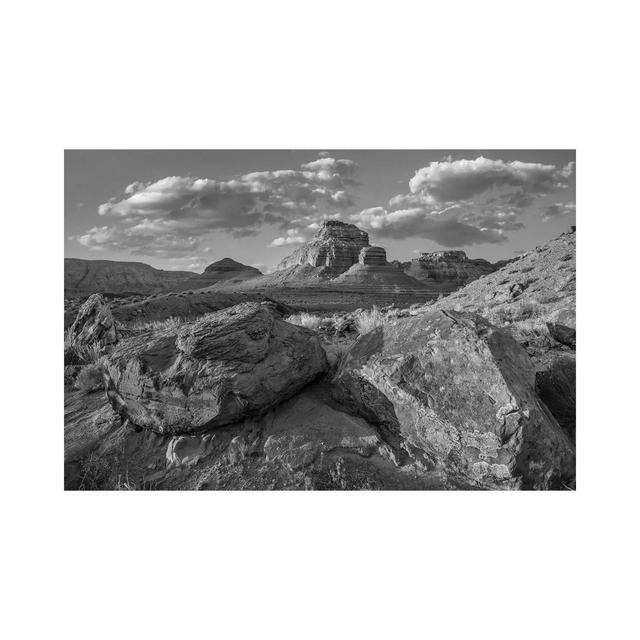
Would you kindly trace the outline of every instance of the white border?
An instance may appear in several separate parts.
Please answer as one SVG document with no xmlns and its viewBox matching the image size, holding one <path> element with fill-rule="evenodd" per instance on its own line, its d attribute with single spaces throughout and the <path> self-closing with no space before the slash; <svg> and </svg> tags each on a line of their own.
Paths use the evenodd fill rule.
<svg viewBox="0 0 640 640">
<path fill-rule="evenodd" d="M 637 181 L 636 25 L 630 3 L 508 2 L 413 3 L 285 2 L 183 2 L 15 3 L 3 13 L 7 144 L 5 154 L 4 256 L 3 478 L 4 498 L 3 584 L 7 638 L 171 638 L 205 634 L 222 638 L 474 637 L 491 638 L 630 637 L 637 563 L 635 510 L 637 341 L 635 326 L 638 227 L 632 190 Z M 545 494 L 451 493 L 312 494 L 250 493 L 65 494 L 62 490 L 62 149 L 69 148 L 578 148 L 579 334 L 578 492 Z"/>
</svg>

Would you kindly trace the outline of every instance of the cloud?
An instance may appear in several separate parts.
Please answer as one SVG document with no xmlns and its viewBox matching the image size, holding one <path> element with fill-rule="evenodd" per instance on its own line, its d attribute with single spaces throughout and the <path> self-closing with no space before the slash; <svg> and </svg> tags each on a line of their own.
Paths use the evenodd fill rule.
<svg viewBox="0 0 640 640">
<path fill-rule="evenodd" d="M 386 207 L 373 207 L 349 216 L 350 221 L 381 236 L 400 239 L 415 236 L 428 238 L 446 247 L 465 246 L 482 243 L 499 243 L 508 239 L 507 232 L 523 228 L 518 219 L 521 212 L 542 197 L 566 188 L 575 168 L 575 162 L 562 167 L 539 163 L 507 162 L 479 157 L 473 160 L 462 159 L 433 162 L 417 171 L 409 181 L 409 193 L 399 194 L 391 198 Z"/>
<path fill-rule="evenodd" d="M 305 236 L 301 235 L 299 229 L 296 228 L 287 230 L 285 236 L 275 238 L 269 245 L 271 247 L 278 247 L 282 246 L 303 244 L 306 240 Z"/>
<path fill-rule="evenodd" d="M 191 251 L 199 246 L 200 240 L 208 233 L 220 231 L 239 237 L 255 234 L 263 224 L 277 224 L 284 228 L 294 224 L 307 224 L 328 217 L 340 217 L 340 211 L 353 205 L 353 198 L 347 189 L 355 184 L 356 164 L 350 160 L 323 157 L 303 165 L 298 169 L 253 172 L 226 181 L 180 176 L 169 176 L 149 183 L 133 182 L 126 187 L 121 197 L 114 197 L 99 206 L 98 212 L 106 223 L 74 237 L 80 244 L 94 250 L 107 249 L 151 256 L 168 257 Z M 284 243 L 294 244 L 293 236 L 286 236 Z"/>
<path fill-rule="evenodd" d="M 548 206 L 543 212 L 541 216 L 544 221 L 548 221 L 576 213 L 576 205 L 572 202 L 567 202 L 565 203 L 555 203 Z"/>
<path fill-rule="evenodd" d="M 464 159 L 453 161 L 431 162 L 429 166 L 419 169 L 409 183 L 411 194 L 419 193 L 437 203 L 465 200 L 492 190 L 506 187 L 516 189 L 523 193 L 532 194 L 545 194 L 567 186 L 567 180 L 573 172 L 575 163 L 571 163 L 561 168 L 551 165 L 513 161 L 507 163 L 501 160 L 491 160 L 481 156 L 472 161 Z"/>
</svg>

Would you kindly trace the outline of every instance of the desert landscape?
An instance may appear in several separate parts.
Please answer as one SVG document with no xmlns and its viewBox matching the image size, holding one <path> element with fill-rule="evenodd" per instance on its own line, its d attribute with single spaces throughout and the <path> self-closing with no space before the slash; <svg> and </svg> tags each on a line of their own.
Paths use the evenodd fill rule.
<svg viewBox="0 0 640 640">
<path fill-rule="evenodd" d="M 384 248 L 370 245 L 368 234 L 350 223 L 325 221 L 312 240 L 286 258 L 271 276 L 226 257 L 208 266 L 202 274 L 158 271 L 143 264 L 65 260 L 65 487 L 75 489 L 569 489 L 575 488 L 575 228 L 503 265 L 468 259 L 462 250 L 427 253 L 406 263 L 388 263 Z"/>
</svg>

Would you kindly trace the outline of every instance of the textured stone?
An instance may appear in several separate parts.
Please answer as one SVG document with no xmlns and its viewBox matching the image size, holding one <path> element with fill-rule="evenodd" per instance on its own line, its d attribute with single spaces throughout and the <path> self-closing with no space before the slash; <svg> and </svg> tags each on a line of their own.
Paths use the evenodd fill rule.
<svg viewBox="0 0 640 640">
<path fill-rule="evenodd" d="M 240 282 L 261 276 L 263 274 L 258 269 L 243 264 L 229 258 L 225 258 L 207 266 L 202 274 L 186 279 L 171 289 L 176 291 L 181 290 L 198 289 L 213 286 L 219 284 L 230 284 Z"/>
<path fill-rule="evenodd" d="M 506 332 L 471 314 L 439 311 L 386 323 L 360 338 L 345 356 L 335 378 L 341 398 L 369 421 L 376 421 L 392 432 L 399 432 L 413 445 L 421 449 L 437 466 L 480 486 L 499 488 L 558 488 L 572 481 L 575 473 L 575 452 L 571 443 L 536 393 L 534 368 L 525 350 Z"/>
<path fill-rule="evenodd" d="M 359 264 L 366 265 L 387 265 L 386 256 L 386 252 L 384 248 L 376 246 L 371 246 L 369 247 L 365 247 L 360 251 L 359 258 Z"/>
<path fill-rule="evenodd" d="M 291 396 L 309 382 L 327 370 L 328 364 L 318 338 L 312 331 L 284 322 L 272 303 L 244 303 L 206 316 L 194 322 L 152 333 L 143 334 L 124 341 L 112 352 L 105 376 L 107 394 L 115 411 L 135 425 L 168 434 L 186 434 L 204 431 L 235 422 L 249 415 L 264 413 Z"/>
<path fill-rule="evenodd" d="M 345 271 L 352 265 L 358 262 L 361 249 L 369 246 L 368 234 L 354 225 L 332 220 L 324 222 L 312 240 L 301 247 L 278 264 L 278 270 L 282 270 L 297 266 L 307 265 L 323 268 L 328 275 L 336 275 Z"/>
<path fill-rule="evenodd" d="M 75 319 L 68 332 L 70 346 L 74 347 L 89 346 L 96 344 L 102 347 L 115 344 L 118 340 L 118 335 L 115 323 L 109 307 L 101 294 L 92 294 L 81 306 Z"/>
<path fill-rule="evenodd" d="M 491 263 L 482 259 L 469 259 L 463 251 L 441 251 L 429 253 L 422 253 L 419 258 L 413 260 L 405 266 L 405 272 L 412 277 L 422 282 L 445 282 L 457 287 L 461 286 L 486 274 L 493 272 L 495 268 Z"/>
</svg>

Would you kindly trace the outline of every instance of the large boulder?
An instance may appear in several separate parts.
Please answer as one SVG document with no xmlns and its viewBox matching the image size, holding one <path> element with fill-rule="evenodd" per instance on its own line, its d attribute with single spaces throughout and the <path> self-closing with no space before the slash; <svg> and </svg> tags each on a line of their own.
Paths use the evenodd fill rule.
<svg viewBox="0 0 640 640">
<path fill-rule="evenodd" d="M 495 327 L 479 316 L 453 312 L 438 311 L 387 323 L 360 338 L 345 356 L 335 378 L 340 398 L 366 419 L 389 432 L 399 432 L 412 445 L 422 450 L 437 467 L 478 486 L 490 488 L 557 488 L 571 484 L 575 476 L 575 451 L 570 441 L 536 393 L 535 371 L 525 350 L 505 331 Z"/>
<path fill-rule="evenodd" d="M 536 365 L 536 388 L 539 395 L 575 446 L 576 412 L 576 362 L 575 353 L 560 352 L 556 355 L 550 352 Z"/>
<path fill-rule="evenodd" d="M 71 326 L 68 334 L 70 346 L 75 347 L 89 346 L 97 344 L 103 347 L 117 343 L 118 339 L 118 332 L 110 309 L 102 295 L 96 293 L 91 295 L 81 306 L 75 320 Z"/>
<path fill-rule="evenodd" d="M 576 349 L 576 324 L 575 303 L 567 308 L 560 309 L 551 314 L 546 323 L 548 329 L 551 336 L 560 343 L 573 349 Z"/>
<path fill-rule="evenodd" d="M 200 432 L 236 422 L 247 416 L 264 413 L 288 398 L 328 369 L 326 357 L 317 336 L 309 330 L 284 322 L 273 304 L 250 302 L 215 312 L 193 322 L 151 334 L 147 332 L 122 342 L 112 352 L 105 374 L 107 394 L 115 410 L 136 426 L 167 434 L 188 434 Z"/>
</svg>

